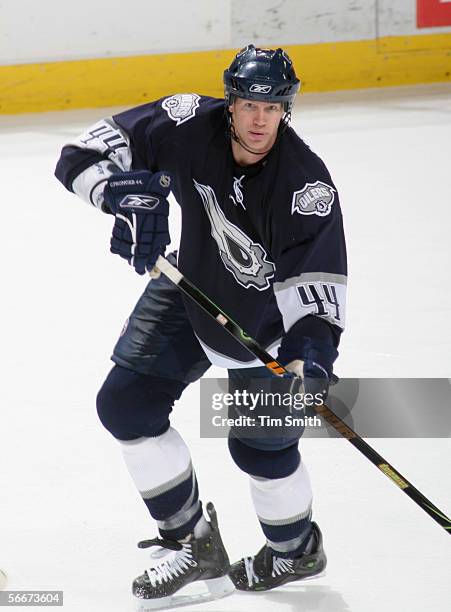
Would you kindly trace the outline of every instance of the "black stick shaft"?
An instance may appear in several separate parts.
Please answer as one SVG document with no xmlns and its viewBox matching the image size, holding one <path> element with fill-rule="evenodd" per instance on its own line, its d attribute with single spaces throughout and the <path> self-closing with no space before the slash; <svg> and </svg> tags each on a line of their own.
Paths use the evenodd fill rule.
<svg viewBox="0 0 451 612">
<path fill-rule="evenodd" d="M 372 463 L 377 467 L 389 478 L 407 495 L 449 533 L 451 533 L 451 520 L 431 502 L 415 487 L 376 451 L 329 408 L 326 405 L 314 406 L 320 416 L 324 417 L 330 424 Z"/>
<path fill-rule="evenodd" d="M 318 414 L 324 418 L 331 426 L 345 438 L 371 462 L 375 465 L 447 532 L 451 534 L 451 520 L 431 502 L 365 441 L 329 408 L 325 405 L 314 406 Z M 256 357 L 262 361 L 264 365 L 276 375 L 287 373 L 286 369 L 279 363 L 262 347 L 225 313 L 163 257 L 159 257 L 156 266 L 164 274 L 210 316 L 221 325 Z"/>
</svg>

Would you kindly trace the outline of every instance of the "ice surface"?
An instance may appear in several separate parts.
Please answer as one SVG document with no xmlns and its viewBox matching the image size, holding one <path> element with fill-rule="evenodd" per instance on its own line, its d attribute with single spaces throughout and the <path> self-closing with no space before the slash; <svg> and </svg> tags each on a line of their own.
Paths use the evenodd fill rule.
<svg viewBox="0 0 451 612">
<path fill-rule="evenodd" d="M 147 565 L 146 553 L 134 547 L 138 540 L 155 536 L 154 527 L 126 472 L 116 442 L 105 432 L 96 417 L 94 401 L 97 390 L 110 367 L 109 356 L 121 326 L 143 288 L 144 280 L 107 249 L 112 220 L 77 200 L 52 177 L 60 147 L 96 119 L 112 111 L 97 110 L 4 117 L 0 118 L 2 358 L 0 472 L 1 503 L 0 566 L 8 572 L 10 589 L 64 589 L 66 612 L 123 612 L 133 609 L 129 592 L 131 579 Z M 294 126 L 330 169 L 340 193 L 347 234 L 350 267 L 348 330 L 343 337 L 337 371 L 342 376 L 451 377 L 451 334 L 450 232 L 451 220 L 451 86 L 437 85 L 374 91 L 302 96 L 294 113 Z M 215 611 L 394 612 L 398 610 L 446 612 L 451 598 L 450 543 L 446 533 L 344 440 L 309 439 L 302 442 L 303 456 L 311 473 L 315 496 L 314 515 L 323 530 L 329 564 L 325 578 L 265 594 L 241 594 L 190 609 Z M 263 539 L 253 513 L 246 478 L 229 459 L 224 440 L 198 439 L 198 385 L 193 385 L 178 404 L 173 421 L 191 447 L 203 499 L 215 501 L 225 542 L 233 559 L 258 551 Z M 451 512 L 451 444 L 449 439 L 376 440 L 372 444 L 444 512 Z M 174 206 L 174 236 L 179 220 Z M 222 374 L 214 368 L 209 375 Z"/>
</svg>

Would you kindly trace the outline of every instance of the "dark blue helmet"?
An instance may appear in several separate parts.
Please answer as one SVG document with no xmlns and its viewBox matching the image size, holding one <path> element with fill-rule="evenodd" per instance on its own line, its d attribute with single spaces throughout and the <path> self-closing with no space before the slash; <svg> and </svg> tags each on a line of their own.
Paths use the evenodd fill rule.
<svg viewBox="0 0 451 612">
<path fill-rule="evenodd" d="M 253 45 L 249 45 L 237 54 L 229 68 L 224 71 L 225 101 L 227 107 L 231 104 L 234 96 L 254 100 L 268 102 L 282 102 L 285 112 L 290 112 L 296 95 L 300 88 L 300 82 L 295 73 L 291 59 L 281 48 L 275 50 L 261 49 L 257 48 Z"/>
</svg>

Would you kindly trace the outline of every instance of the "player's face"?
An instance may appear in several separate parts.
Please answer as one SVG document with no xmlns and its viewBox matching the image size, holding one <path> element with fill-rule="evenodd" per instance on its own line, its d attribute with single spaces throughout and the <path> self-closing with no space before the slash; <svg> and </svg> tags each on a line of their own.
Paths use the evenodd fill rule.
<svg viewBox="0 0 451 612">
<path fill-rule="evenodd" d="M 229 108 L 232 115 L 235 132 L 241 142 L 247 147 L 256 153 L 261 152 L 267 152 L 273 145 L 276 139 L 278 128 L 284 112 L 281 103 L 271 103 L 240 98 L 235 98 L 234 102 Z"/>
</svg>

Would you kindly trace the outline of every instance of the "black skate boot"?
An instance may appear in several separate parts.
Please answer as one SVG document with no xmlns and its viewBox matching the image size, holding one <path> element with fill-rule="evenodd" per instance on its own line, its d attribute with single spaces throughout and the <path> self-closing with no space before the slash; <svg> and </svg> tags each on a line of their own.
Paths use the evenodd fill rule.
<svg viewBox="0 0 451 612">
<path fill-rule="evenodd" d="M 193 533 L 181 542 L 157 538 L 137 543 L 140 548 L 146 548 L 154 546 L 160 547 L 159 554 L 154 556 L 170 555 L 167 559 L 147 570 L 133 582 L 132 590 L 139 610 L 155 610 L 216 599 L 226 596 L 234 591 L 234 586 L 227 574 L 230 566 L 228 557 L 220 536 L 215 509 L 212 503 L 208 503 L 206 508 L 210 521 L 211 531 L 206 537 L 195 538 Z M 179 592 L 184 588 L 183 595 Z"/>
<path fill-rule="evenodd" d="M 229 574 L 236 588 L 243 591 L 260 591 L 269 590 L 286 584 L 295 581 L 314 577 L 324 570 L 327 561 L 322 544 L 322 536 L 318 526 L 313 521 L 312 526 L 312 533 L 305 553 L 296 559 L 288 559 L 279 557 L 269 548 L 265 545 L 256 556 L 244 558 L 232 565 L 230 569 Z"/>
</svg>

